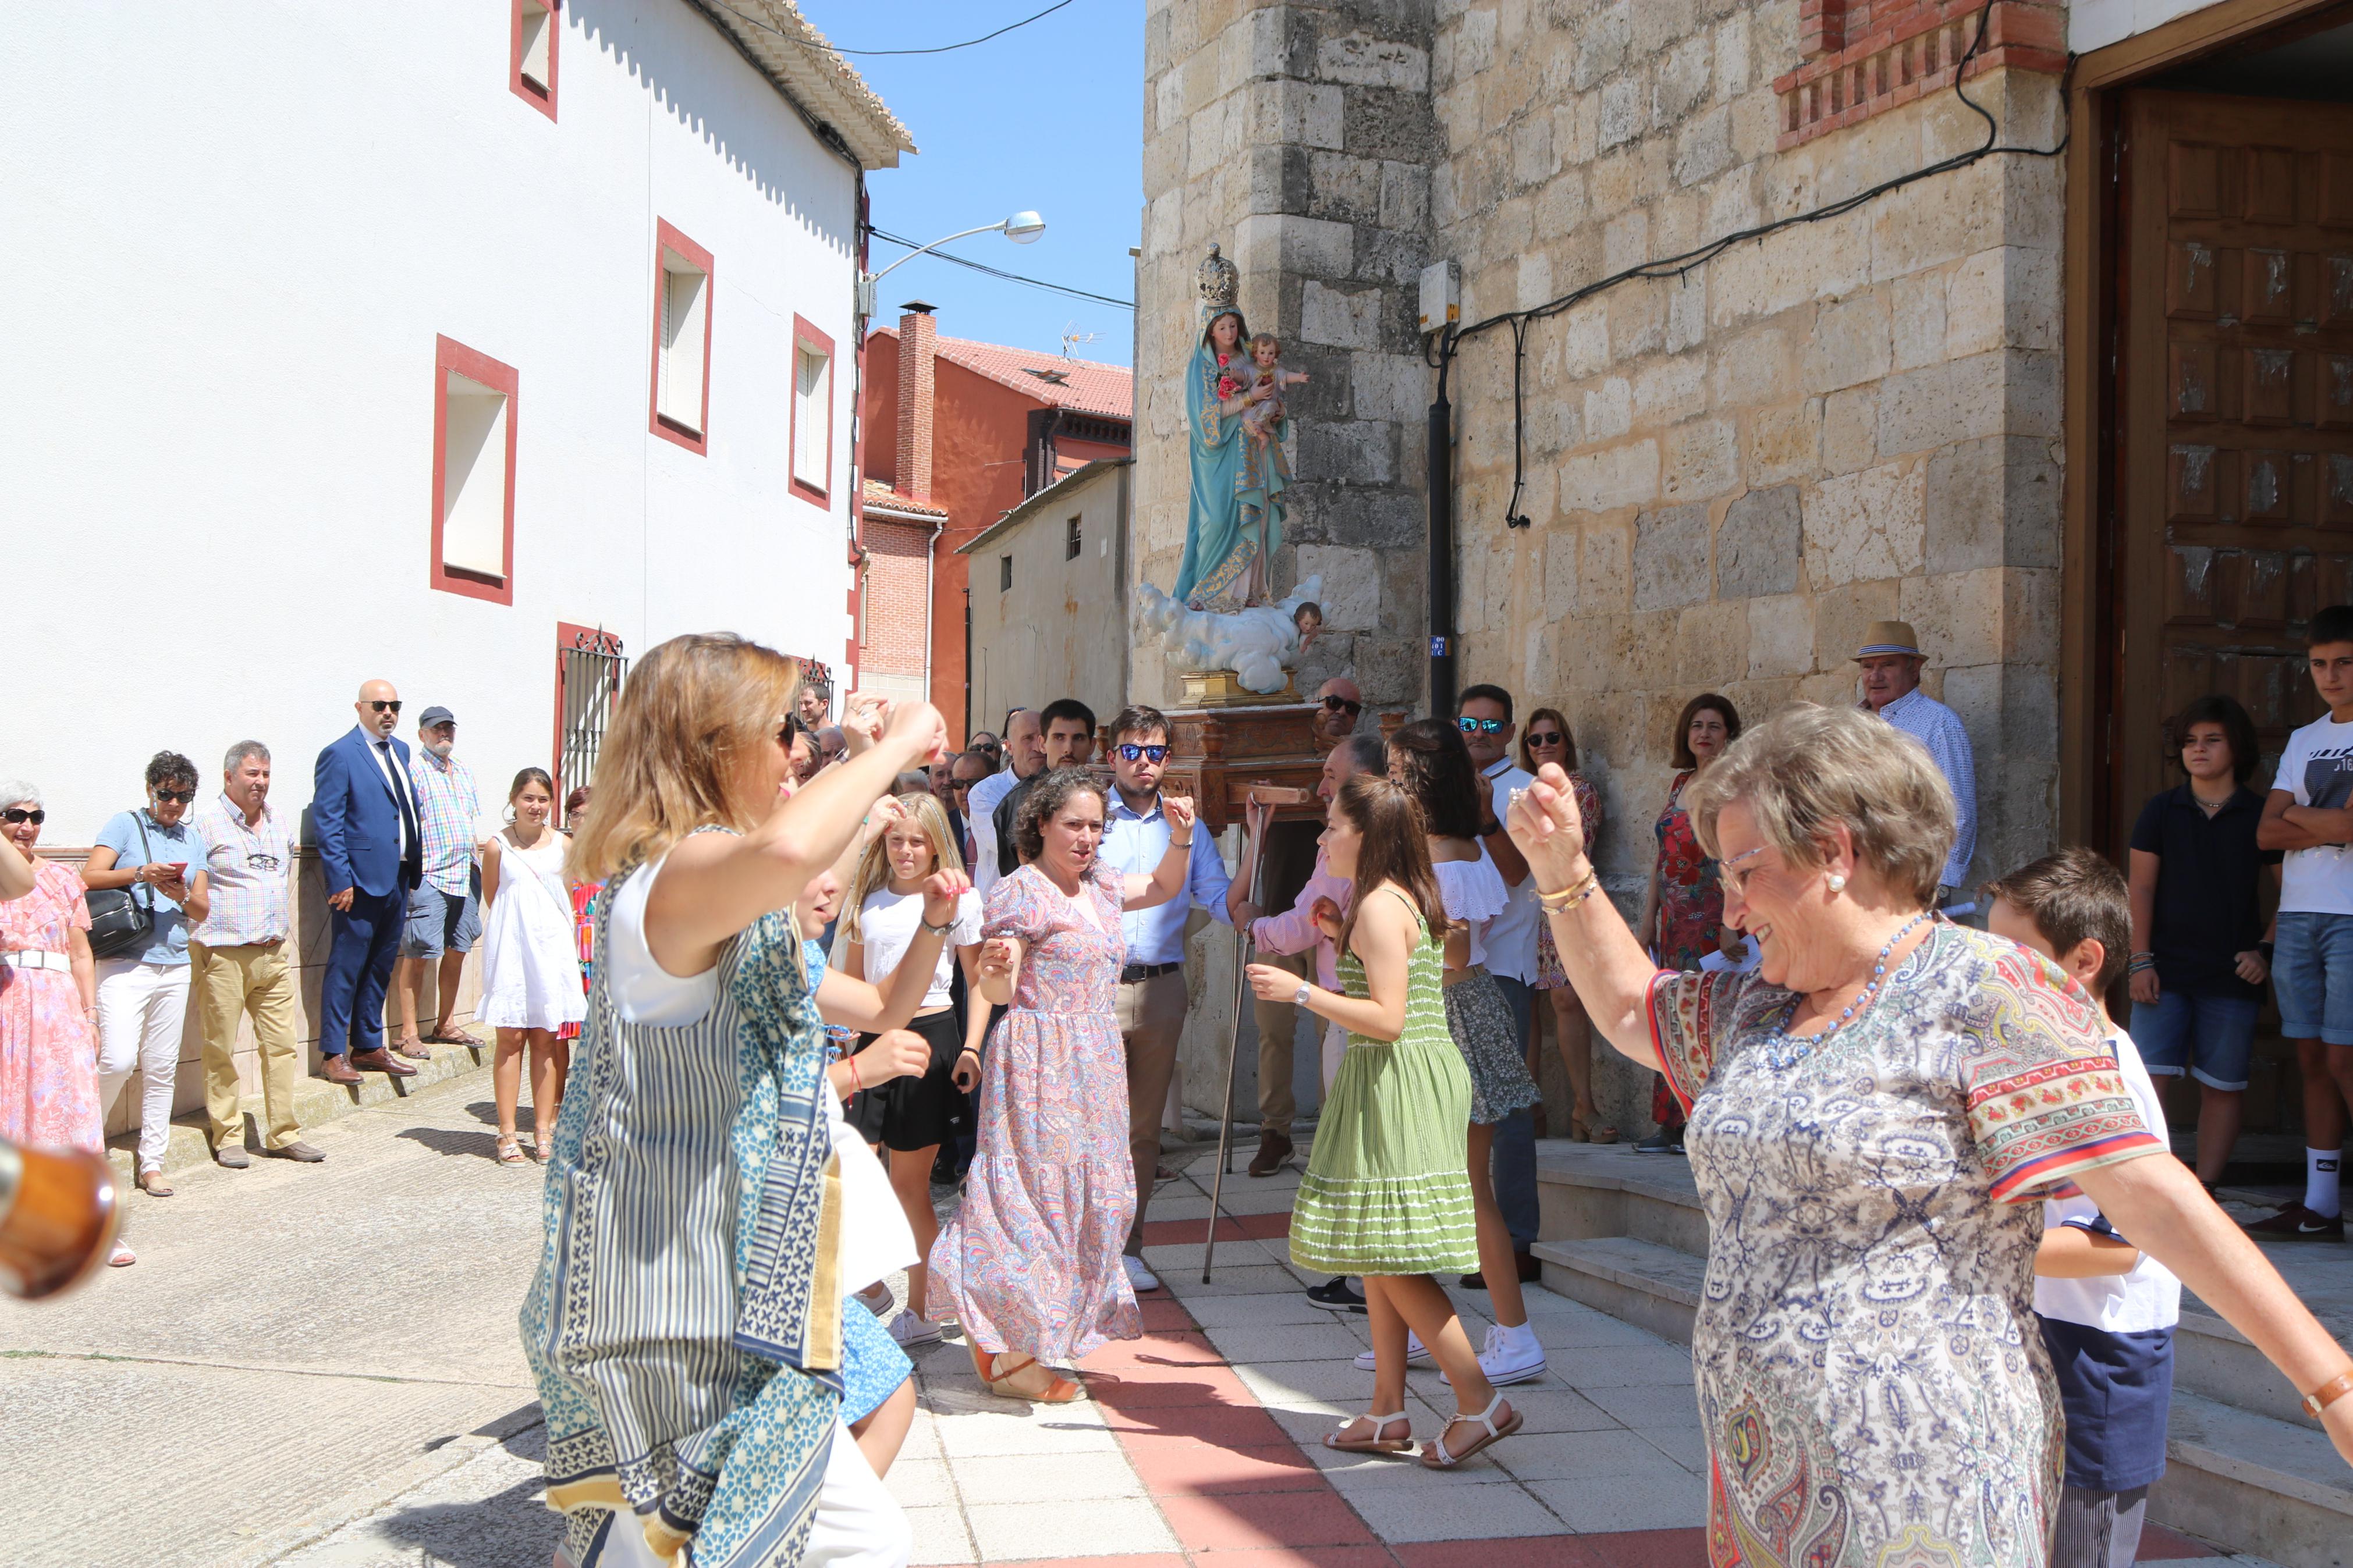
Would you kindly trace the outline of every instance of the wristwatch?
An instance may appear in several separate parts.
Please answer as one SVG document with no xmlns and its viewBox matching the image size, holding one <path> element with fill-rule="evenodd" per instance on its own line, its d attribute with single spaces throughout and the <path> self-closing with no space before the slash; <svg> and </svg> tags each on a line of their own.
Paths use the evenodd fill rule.
<svg viewBox="0 0 2353 1568">
<path fill-rule="evenodd" d="M 1293 1006 L 1303 1007 L 1307 1005 L 1310 993 L 1314 988 L 1311 984 L 1303 982 L 1297 988 L 1292 1000 Z"/>
</svg>

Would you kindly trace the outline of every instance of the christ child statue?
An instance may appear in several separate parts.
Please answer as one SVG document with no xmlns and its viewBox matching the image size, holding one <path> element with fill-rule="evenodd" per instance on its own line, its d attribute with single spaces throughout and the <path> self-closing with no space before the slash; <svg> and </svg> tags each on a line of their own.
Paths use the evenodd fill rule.
<svg viewBox="0 0 2353 1568">
<path fill-rule="evenodd" d="M 1282 393 L 1286 386 L 1305 383 L 1310 379 L 1307 374 L 1286 369 L 1281 362 L 1282 342 L 1271 333 L 1253 334 L 1249 344 L 1252 365 L 1245 374 L 1249 389 L 1267 394 L 1242 415 L 1245 436 L 1255 445 L 1264 447 L 1272 437 L 1273 425 L 1287 414 Z"/>
</svg>

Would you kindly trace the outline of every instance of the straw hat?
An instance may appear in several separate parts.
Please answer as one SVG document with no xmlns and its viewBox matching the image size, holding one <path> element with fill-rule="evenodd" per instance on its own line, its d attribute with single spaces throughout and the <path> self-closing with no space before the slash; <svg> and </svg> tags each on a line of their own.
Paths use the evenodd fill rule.
<svg viewBox="0 0 2353 1568">
<path fill-rule="evenodd" d="M 1916 634 L 1911 625 L 1903 621 L 1887 620 L 1872 622 L 1867 628 L 1854 659 L 1890 655 L 1922 657 Z"/>
</svg>

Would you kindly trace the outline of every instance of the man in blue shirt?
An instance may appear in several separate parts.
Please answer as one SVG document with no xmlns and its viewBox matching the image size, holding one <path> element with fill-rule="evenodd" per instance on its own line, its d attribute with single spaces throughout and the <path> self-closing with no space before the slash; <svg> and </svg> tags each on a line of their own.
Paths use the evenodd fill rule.
<svg viewBox="0 0 2353 1568">
<path fill-rule="evenodd" d="M 1196 905 L 1231 926 L 1233 906 L 1246 898 L 1247 889 L 1232 883 L 1206 829 L 1193 831 L 1187 898 L 1122 916 L 1127 952 L 1115 1007 L 1126 1053 L 1131 1132 L 1138 1203 L 1123 1260 L 1134 1289 L 1157 1289 L 1159 1282 L 1144 1263 L 1142 1237 L 1159 1158 L 1161 1121 L 1176 1067 L 1177 1048 L 1188 1008 L 1188 992 L 1182 968 L 1187 915 Z M 1173 834 L 1161 805 L 1160 780 L 1166 768 L 1172 728 L 1164 714 L 1149 707 L 1131 706 L 1113 719 L 1107 734 L 1114 786 L 1107 806 L 1101 857 L 1123 872 L 1149 875 L 1166 854 Z"/>
<path fill-rule="evenodd" d="M 1962 914 L 1974 905 L 1957 908 L 1955 896 L 1965 885 L 1975 846 L 1978 818 L 1972 749 L 1961 721 L 1953 710 L 1918 689 L 1924 660 L 1913 626 L 1898 620 L 1871 623 L 1855 659 L 1862 668 L 1862 706 L 1922 742 L 1951 787 L 1957 808 L 1957 829 L 1951 852 L 1940 877 L 1939 905 Z"/>
</svg>

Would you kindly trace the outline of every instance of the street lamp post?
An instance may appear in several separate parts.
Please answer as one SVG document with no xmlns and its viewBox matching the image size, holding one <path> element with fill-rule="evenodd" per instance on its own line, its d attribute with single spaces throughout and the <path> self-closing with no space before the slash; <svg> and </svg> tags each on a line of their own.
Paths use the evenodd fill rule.
<svg viewBox="0 0 2353 1568">
<path fill-rule="evenodd" d="M 1036 211 L 1022 211 L 997 223 L 983 225 L 947 236 L 912 251 L 876 273 L 862 273 L 858 281 L 857 311 L 860 317 L 870 318 L 875 313 L 876 286 L 881 278 L 906 262 L 952 241 L 984 232 L 1001 232 L 1016 244 L 1030 244 L 1045 231 L 1045 222 Z"/>
</svg>

